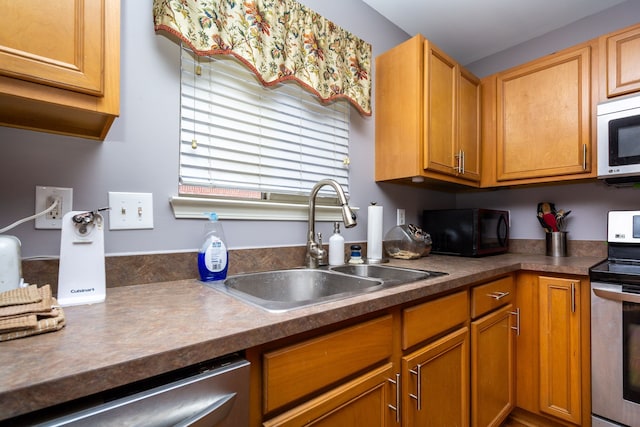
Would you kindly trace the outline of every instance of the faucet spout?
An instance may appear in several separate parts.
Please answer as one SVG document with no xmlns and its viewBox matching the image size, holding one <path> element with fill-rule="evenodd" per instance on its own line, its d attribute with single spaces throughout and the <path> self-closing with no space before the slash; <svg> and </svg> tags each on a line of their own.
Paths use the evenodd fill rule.
<svg viewBox="0 0 640 427">
<path fill-rule="evenodd" d="M 316 241 L 315 224 L 316 198 L 320 188 L 327 185 L 332 187 L 335 191 L 338 197 L 339 202 L 341 206 L 343 219 L 345 228 L 353 228 L 357 223 L 357 218 L 355 212 L 350 208 L 345 194 L 341 186 L 334 179 L 324 179 L 316 183 L 312 189 L 309 198 L 308 232 L 307 241 L 307 246 L 305 263 L 308 268 L 316 268 L 319 266 L 327 264 L 327 253 L 322 247 L 321 237 L 318 243 Z"/>
</svg>

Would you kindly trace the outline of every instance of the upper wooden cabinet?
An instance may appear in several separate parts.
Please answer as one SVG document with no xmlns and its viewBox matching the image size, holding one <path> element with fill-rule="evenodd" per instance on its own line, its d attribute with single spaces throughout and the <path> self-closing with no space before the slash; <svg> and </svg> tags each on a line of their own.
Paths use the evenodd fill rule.
<svg viewBox="0 0 640 427">
<path fill-rule="evenodd" d="M 119 111 L 120 25 L 120 0 L 64 0 L 53 2 L 38 1 L 22 2 L 0 0 L 0 6 L 4 12 L 0 16 L 0 121 L 2 125 L 103 140 Z"/>
<path fill-rule="evenodd" d="M 609 98 L 640 91 L 640 25 L 636 25 L 602 36 L 599 40 L 601 52 L 601 72 L 607 83 L 602 85 L 606 89 L 606 93 L 601 94 L 601 100 L 604 101 Z"/>
<path fill-rule="evenodd" d="M 486 164 L 483 173 L 483 186 L 494 186 L 544 182 L 595 177 L 595 151 L 592 147 L 592 136 L 594 129 L 592 85 L 592 73 L 596 73 L 593 61 L 596 44 L 590 43 L 574 47 L 505 71 L 483 79 L 485 119 L 483 132 Z"/>
<path fill-rule="evenodd" d="M 415 177 L 434 179 L 477 187 L 480 179 L 480 81 L 420 34 L 376 58 L 376 181 L 390 181 L 409 182 Z"/>
</svg>

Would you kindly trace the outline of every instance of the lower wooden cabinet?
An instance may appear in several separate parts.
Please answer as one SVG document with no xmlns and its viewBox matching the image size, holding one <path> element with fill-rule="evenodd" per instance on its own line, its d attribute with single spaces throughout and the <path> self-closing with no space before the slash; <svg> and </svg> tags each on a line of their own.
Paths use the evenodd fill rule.
<svg viewBox="0 0 640 427">
<path fill-rule="evenodd" d="M 265 412 L 272 412 L 313 395 L 319 391 L 345 380 L 371 367 L 389 360 L 392 353 L 392 316 L 387 315 L 368 321 L 276 350 L 263 354 L 263 407 Z"/>
<path fill-rule="evenodd" d="M 467 426 L 469 422 L 469 333 L 466 326 L 402 358 L 403 398 L 403 426 Z"/>
<path fill-rule="evenodd" d="M 589 281 L 587 276 L 541 275 L 531 272 L 521 272 L 518 276 L 518 287 L 517 302 L 520 309 L 520 335 L 517 340 L 517 406 L 531 414 L 537 415 L 551 422 L 560 422 L 564 425 L 590 425 L 590 328 Z"/>
<path fill-rule="evenodd" d="M 326 427 L 350 427 L 354 426 L 383 427 L 391 426 L 394 422 L 394 416 L 389 407 L 389 402 L 393 401 L 393 392 L 389 378 L 393 378 L 393 365 L 389 363 L 311 400 L 264 423 L 264 427 L 294 427 L 303 426 Z"/>
<path fill-rule="evenodd" d="M 515 406 L 515 351 L 516 321 L 512 320 L 515 308 L 511 302 L 515 302 L 516 287 L 514 275 L 507 275 L 471 288 L 471 355 L 470 359 L 471 369 L 471 427 L 499 427 Z"/>
<path fill-rule="evenodd" d="M 580 295 L 581 280 L 577 279 L 539 276 L 540 295 L 539 314 L 540 336 L 539 353 L 540 373 L 540 411 L 581 426 L 582 405 L 581 401 L 582 375 L 580 340 L 582 333 L 580 315 L 581 306 Z"/>
<path fill-rule="evenodd" d="M 514 306 L 510 304 L 471 323 L 471 341 L 472 345 L 471 360 L 471 425 L 475 427 L 500 426 L 515 406 L 515 341 L 516 331 L 512 328 L 514 312 Z"/>
<path fill-rule="evenodd" d="M 451 294 L 414 304 L 392 307 L 374 318 L 367 318 L 358 323 L 351 321 L 317 333 L 312 332 L 247 350 L 246 355 L 252 363 L 252 385 L 251 426 L 339 426 L 371 426 L 398 427 L 447 426 L 500 427 L 508 416 L 515 421 L 527 420 L 524 425 L 553 426 L 588 426 L 590 420 L 589 285 L 587 276 L 545 275 L 525 271 L 493 279 Z"/>
</svg>

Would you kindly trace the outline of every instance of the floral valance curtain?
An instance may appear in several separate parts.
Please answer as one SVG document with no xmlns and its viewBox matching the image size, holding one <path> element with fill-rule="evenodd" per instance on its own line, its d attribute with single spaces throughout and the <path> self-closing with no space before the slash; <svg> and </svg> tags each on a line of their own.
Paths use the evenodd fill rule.
<svg viewBox="0 0 640 427">
<path fill-rule="evenodd" d="M 153 5 L 155 31 L 167 31 L 177 36 L 198 55 L 231 54 L 251 68 L 264 85 L 273 85 L 284 80 L 295 80 L 313 92 L 324 101 L 345 98 L 352 102 L 363 115 L 371 115 L 371 45 L 356 37 L 294 0 L 154 0 Z"/>
</svg>

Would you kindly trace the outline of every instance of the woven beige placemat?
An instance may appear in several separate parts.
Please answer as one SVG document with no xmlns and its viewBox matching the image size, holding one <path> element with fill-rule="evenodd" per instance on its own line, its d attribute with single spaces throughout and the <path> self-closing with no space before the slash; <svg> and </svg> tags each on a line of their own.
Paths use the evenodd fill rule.
<svg viewBox="0 0 640 427">
<path fill-rule="evenodd" d="M 22 303 L 0 307 L 0 318 L 30 313 L 47 313 L 51 311 L 52 307 L 52 294 L 50 285 L 48 284 L 36 289 L 36 291 L 40 297 L 40 301 L 29 303 Z M 35 287 L 37 285 L 30 285 Z"/>
<path fill-rule="evenodd" d="M 22 288 L 13 289 L 0 293 L 0 307 L 15 305 L 20 304 L 26 304 L 38 302 L 42 300 L 41 296 L 36 285 L 29 285 L 28 287 Z"/>
<path fill-rule="evenodd" d="M 0 342 L 16 339 L 49 332 L 57 331 L 63 328 L 66 322 L 63 309 L 58 305 L 58 301 L 51 296 L 51 288 L 48 284 L 39 289 L 36 285 L 31 285 L 32 289 L 24 288 L 11 290 L 7 292 L 18 291 L 28 289 L 27 293 L 19 292 L 14 292 L 17 296 L 6 297 L 6 292 L 1 294 L 5 296 L 4 301 L 25 301 L 30 300 L 33 302 L 27 303 L 20 303 L 9 306 L 0 307 L 0 311 L 5 315 L 0 316 Z M 38 297 L 33 296 L 34 290 Z"/>
<path fill-rule="evenodd" d="M 4 318 L 0 318 L 0 333 L 13 331 L 25 329 L 29 329 L 36 328 L 38 320 L 36 314 L 31 314 L 27 315 L 23 315 L 18 317 Z"/>
<path fill-rule="evenodd" d="M 0 342 L 44 333 L 56 331 L 62 329 L 65 325 L 66 321 L 63 309 L 57 307 L 58 316 L 52 317 L 44 317 L 38 316 L 37 325 L 33 328 L 24 329 L 5 333 L 0 333 Z M 53 305 L 57 306 L 57 302 L 55 298 L 53 298 Z"/>
</svg>

